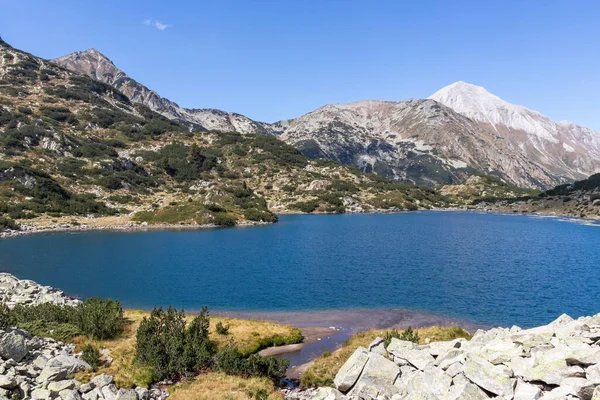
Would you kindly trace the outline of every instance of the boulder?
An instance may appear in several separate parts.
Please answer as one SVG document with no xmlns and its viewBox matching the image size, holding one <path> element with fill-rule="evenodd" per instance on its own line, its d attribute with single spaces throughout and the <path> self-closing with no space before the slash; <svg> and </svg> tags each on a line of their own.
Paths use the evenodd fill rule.
<svg viewBox="0 0 600 400">
<path fill-rule="evenodd" d="M 363 347 L 359 347 L 351 356 L 345 364 L 341 368 L 334 379 L 334 383 L 337 389 L 342 392 L 346 392 L 351 389 L 358 379 L 369 358 L 369 352 Z"/>
<path fill-rule="evenodd" d="M 373 353 L 377 353 L 381 355 L 385 355 L 386 351 L 384 343 L 384 339 L 380 337 L 375 338 L 368 347 L 368 351 Z"/>
<path fill-rule="evenodd" d="M 515 382 L 511 377 L 513 371 L 503 366 L 497 366 L 480 357 L 470 354 L 466 356 L 464 375 L 472 382 L 484 389 L 499 396 L 505 396 L 509 397 L 513 395 Z"/>
<path fill-rule="evenodd" d="M 538 386 L 530 384 L 525 382 L 518 378 L 514 393 L 514 400 L 535 400 L 540 398 L 543 394 L 542 390 Z"/>
<path fill-rule="evenodd" d="M 1 335 L 0 340 L 0 357 L 6 360 L 11 359 L 19 363 L 28 352 L 27 345 L 27 338 L 24 333 L 20 330 L 15 329 Z"/>
<path fill-rule="evenodd" d="M 446 399 L 453 400 L 484 400 L 489 399 L 489 396 L 482 390 L 478 386 L 468 382 L 463 385 L 454 386 L 447 396 L 443 397 Z"/>
</svg>

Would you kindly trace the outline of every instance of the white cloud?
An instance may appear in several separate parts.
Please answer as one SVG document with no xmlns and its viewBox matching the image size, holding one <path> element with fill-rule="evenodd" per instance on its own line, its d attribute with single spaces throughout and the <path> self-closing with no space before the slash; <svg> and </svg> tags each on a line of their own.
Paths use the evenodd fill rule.
<svg viewBox="0 0 600 400">
<path fill-rule="evenodd" d="M 143 21 L 145 25 L 152 26 L 161 31 L 163 31 L 167 28 L 171 26 L 171 25 L 163 23 L 160 21 L 151 19 L 147 19 Z"/>
</svg>

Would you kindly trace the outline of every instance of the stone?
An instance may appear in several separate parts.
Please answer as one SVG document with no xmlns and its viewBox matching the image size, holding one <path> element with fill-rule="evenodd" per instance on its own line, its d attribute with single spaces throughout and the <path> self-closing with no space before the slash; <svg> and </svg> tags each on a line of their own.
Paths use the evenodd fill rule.
<svg viewBox="0 0 600 400">
<path fill-rule="evenodd" d="M 55 393 L 61 392 L 61 391 L 69 389 L 74 389 L 75 387 L 75 381 L 71 379 L 67 380 L 63 380 L 61 381 L 51 382 L 49 383 L 47 389 Z"/>
<path fill-rule="evenodd" d="M 71 389 L 67 389 L 60 392 L 59 393 L 59 397 L 63 400 L 83 400 L 82 396 L 78 390 Z"/>
<path fill-rule="evenodd" d="M 120 389 L 117 394 L 116 396 L 116 400 L 138 400 L 138 396 L 136 391 L 132 389 L 129 390 L 125 389 Z"/>
<path fill-rule="evenodd" d="M 451 378 L 438 368 L 432 368 L 425 371 L 416 371 L 406 384 L 408 393 L 410 398 L 418 395 L 422 393 L 438 397 L 444 397 L 450 389 L 450 386 L 452 382 L 452 378 Z"/>
<path fill-rule="evenodd" d="M 94 389 L 96 385 L 92 382 L 88 382 L 90 383 L 82 384 L 79 390 L 81 393 L 85 393 L 89 392 Z"/>
<path fill-rule="evenodd" d="M 12 330 L 7 333 L 3 334 L 0 338 L 0 357 L 6 360 L 12 359 L 16 362 L 21 361 L 28 351 L 26 341 L 26 337 L 21 331 L 17 330 Z"/>
<path fill-rule="evenodd" d="M 337 389 L 342 392 L 346 392 L 351 389 L 358 379 L 369 358 L 369 352 L 363 347 L 359 347 L 350 357 L 346 363 L 341 368 L 334 379 L 334 383 Z"/>
<path fill-rule="evenodd" d="M 596 385 L 600 385 L 600 364 L 596 364 L 596 365 L 589 366 L 585 371 L 585 375 L 587 379 L 587 380 Z"/>
<path fill-rule="evenodd" d="M 591 400 L 600 400 L 600 386 L 596 386 L 596 387 L 593 393 Z"/>
<path fill-rule="evenodd" d="M 467 381 L 464 385 L 453 386 L 449 393 L 443 398 L 450 400 L 485 400 L 490 398 L 486 393 L 477 386 Z"/>
<path fill-rule="evenodd" d="M 452 378 L 458 374 L 464 372 L 464 364 L 461 362 L 457 362 L 453 364 L 452 364 L 446 369 L 445 373 Z"/>
<path fill-rule="evenodd" d="M 102 374 L 97 376 L 92 379 L 90 383 L 94 385 L 94 387 L 101 388 L 112 383 L 113 383 L 114 379 L 113 377 L 104 373 Z"/>
<path fill-rule="evenodd" d="M 490 363 L 486 360 L 480 357 L 469 354 L 466 357 L 464 375 L 472 382 L 484 389 L 499 396 L 512 396 L 514 391 L 514 381 L 511 379 L 512 371 L 502 366 L 497 366 Z"/>
<path fill-rule="evenodd" d="M 385 355 L 386 353 L 385 345 L 384 343 L 384 339 L 380 337 L 378 337 L 375 339 L 369 344 L 368 349 L 369 352 L 378 353 L 376 354 Z"/>
<path fill-rule="evenodd" d="M 525 382 L 518 378 L 514 393 L 514 400 L 535 400 L 540 398 L 543 394 L 539 387 Z"/>
<path fill-rule="evenodd" d="M 317 393 L 310 399 L 317 400 L 344 400 L 345 396 L 339 391 L 333 388 L 328 387 L 324 387 L 318 389 Z M 147 393 L 146 396 L 147 399 Z"/>
<path fill-rule="evenodd" d="M 398 363 L 397 361 L 398 359 L 406 361 L 418 369 L 422 370 L 430 364 L 434 364 L 435 360 L 430 354 L 424 351 L 415 348 L 411 349 L 412 348 L 401 346 L 393 346 L 393 341 L 388 348 L 388 352 L 393 356 L 394 362 Z"/>
<path fill-rule="evenodd" d="M 79 371 L 84 370 L 90 370 L 91 366 L 78 358 L 71 355 L 65 354 L 61 354 L 49 360 L 44 368 L 58 368 L 66 370 L 68 374 L 72 374 Z"/>
<path fill-rule="evenodd" d="M 37 388 L 31 392 L 31 398 L 33 399 L 46 400 L 51 399 L 51 393 L 48 389 Z"/>
<path fill-rule="evenodd" d="M 0 388 L 7 389 L 12 389 L 16 387 L 17 385 L 16 378 L 5 375 L 0 375 Z"/>
</svg>

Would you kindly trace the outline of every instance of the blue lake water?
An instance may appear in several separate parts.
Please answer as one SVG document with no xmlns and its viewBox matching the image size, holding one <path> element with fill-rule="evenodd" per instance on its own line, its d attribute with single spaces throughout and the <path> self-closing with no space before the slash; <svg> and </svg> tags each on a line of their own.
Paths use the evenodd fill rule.
<svg viewBox="0 0 600 400">
<path fill-rule="evenodd" d="M 483 324 L 532 326 L 548 322 L 564 312 L 573 316 L 590 315 L 600 312 L 600 227 L 518 215 L 483 214 L 460 212 L 421 212 L 400 214 L 336 215 L 283 215 L 277 224 L 261 227 L 188 231 L 96 232 L 38 234 L 0 240 L 0 270 L 62 289 L 69 294 L 83 298 L 93 296 L 117 298 L 128 308 L 149 308 L 164 304 L 195 311 L 205 304 L 212 310 L 279 311 L 398 308 L 438 314 Z"/>
</svg>

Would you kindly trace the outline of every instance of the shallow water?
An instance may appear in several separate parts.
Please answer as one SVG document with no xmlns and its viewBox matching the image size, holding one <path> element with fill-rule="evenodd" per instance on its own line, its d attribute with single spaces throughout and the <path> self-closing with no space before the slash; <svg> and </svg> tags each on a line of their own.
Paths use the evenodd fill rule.
<svg viewBox="0 0 600 400">
<path fill-rule="evenodd" d="M 82 297 L 96 296 L 119 298 L 125 307 L 147 309 L 161 304 L 194 310 L 206 305 L 214 311 L 279 311 L 369 309 L 400 309 L 440 315 L 476 324 L 533 326 L 548 322 L 564 312 L 574 316 L 600 313 L 600 231 L 599 227 L 520 215 L 483 214 L 460 212 L 421 212 L 383 215 L 283 215 L 277 224 L 261 227 L 187 231 L 133 232 L 89 232 L 41 234 L 0 240 L 0 269 L 43 284 L 59 287 L 69 294 Z"/>
</svg>

